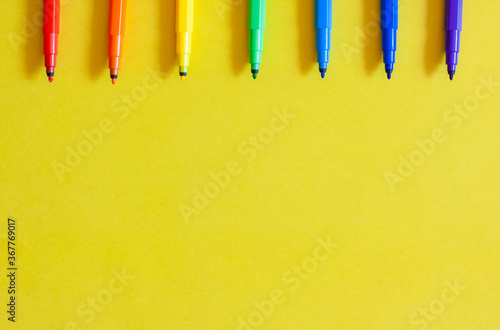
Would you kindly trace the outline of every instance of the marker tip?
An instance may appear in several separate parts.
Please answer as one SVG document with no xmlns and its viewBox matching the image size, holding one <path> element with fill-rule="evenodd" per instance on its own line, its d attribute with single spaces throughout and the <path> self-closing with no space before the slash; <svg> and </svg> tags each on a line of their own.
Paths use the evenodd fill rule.
<svg viewBox="0 0 500 330">
<path fill-rule="evenodd" d="M 187 73 L 187 68 L 185 67 L 180 67 L 179 75 L 182 82 L 183 81 L 186 79 Z"/>
<path fill-rule="evenodd" d="M 257 73 L 253 73 L 253 79 L 255 80 L 257 77 Z"/>
<path fill-rule="evenodd" d="M 323 80 L 324 79 L 326 74 L 325 72 L 321 72 L 321 76 Z"/>
<path fill-rule="evenodd" d="M 48 80 L 51 84 L 53 82 L 53 78 L 54 77 L 50 76 L 49 75 Z"/>
<path fill-rule="evenodd" d="M 116 78 L 112 78 L 111 81 L 113 85 L 116 83 Z"/>
<path fill-rule="evenodd" d="M 449 77 L 451 82 L 453 80 L 455 73 L 455 71 L 448 71 Z"/>
<path fill-rule="evenodd" d="M 387 78 L 389 81 L 392 77 L 392 72 L 394 72 L 390 69 L 386 69 L 387 77 Z"/>
</svg>

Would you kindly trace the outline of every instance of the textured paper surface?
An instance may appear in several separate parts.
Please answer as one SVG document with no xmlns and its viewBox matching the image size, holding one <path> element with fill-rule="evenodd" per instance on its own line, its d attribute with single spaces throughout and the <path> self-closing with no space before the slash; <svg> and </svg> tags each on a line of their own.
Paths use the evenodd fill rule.
<svg viewBox="0 0 500 330">
<path fill-rule="evenodd" d="M 43 68 L 40 1 L 3 1 L 0 19 L 2 47 L 0 171 L 0 297 L 2 329 L 498 329 L 500 325 L 499 241 L 500 81 L 498 27 L 495 12 L 500 11 L 500 3 L 492 1 L 467 1 L 464 10 L 464 32 L 458 70 L 454 83 L 449 82 L 444 63 L 444 1 L 401 1 L 398 57 L 392 81 L 387 82 L 381 61 L 378 1 L 334 1 L 331 63 L 325 80 L 321 80 L 315 61 L 312 1 L 268 1 L 263 63 L 257 82 L 252 79 L 247 61 L 246 2 L 237 0 L 196 1 L 192 62 L 187 80 L 181 84 L 175 64 L 174 1 L 129 1 L 123 61 L 117 85 L 111 85 L 107 68 L 107 1 L 65 0 L 62 6 L 58 63 L 54 84 L 47 83 Z M 16 323 L 8 322 L 7 218 L 16 220 Z"/>
</svg>

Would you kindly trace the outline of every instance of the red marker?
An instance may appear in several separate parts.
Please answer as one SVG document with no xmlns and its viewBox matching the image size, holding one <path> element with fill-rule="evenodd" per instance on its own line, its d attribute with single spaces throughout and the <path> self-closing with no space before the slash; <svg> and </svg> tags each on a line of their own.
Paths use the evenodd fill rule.
<svg viewBox="0 0 500 330">
<path fill-rule="evenodd" d="M 127 0 L 111 0 L 110 3 L 109 30 L 109 45 L 108 49 L 109 63 L 110 75 L 112 83 L 115 84 L 120 67 L 120 61 L 122 54 L 123 37 L 125 29 L 125 22 L 126 14 Z"/>
<path fill-rule="evenodd" d="M 54 72 L 56 65 L 56 56 L 58 52 L 58 40 L 60 20 L 60 0 L 44 0 L 44 23 L 43 27 L 44 39 L 44 48 L 45 62 L 46 72 L 50 83 L 53 81 Z"/>
</svg>

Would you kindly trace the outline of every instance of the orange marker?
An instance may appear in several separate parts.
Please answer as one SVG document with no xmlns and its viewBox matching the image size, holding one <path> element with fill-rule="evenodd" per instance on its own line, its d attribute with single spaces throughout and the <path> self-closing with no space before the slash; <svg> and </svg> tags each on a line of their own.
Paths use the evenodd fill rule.
<svg viewBox="0 0 500 330">
<path fill-rule="evenodd" d="M 123 36 L 125 28 L 125 21 L 127 0 L 110 0 L 109 34 L 109 47 L 108 51 L 109 61 L 110 75 L 113 85 L 118 77 L 118 71 L 120 68 L 120 58 L 122 55 L 122 50 Z"/>
<path fill-rule="evenodd" d="M 58 51 L 58 39 L 60 23 L 60 0 L 44 0 L 43 23 L 44 45 L 44 49 L 46 72 L 50 83 L 53 81 L 54 72 L 56 65 L 56 58 Z"/>
</svg>

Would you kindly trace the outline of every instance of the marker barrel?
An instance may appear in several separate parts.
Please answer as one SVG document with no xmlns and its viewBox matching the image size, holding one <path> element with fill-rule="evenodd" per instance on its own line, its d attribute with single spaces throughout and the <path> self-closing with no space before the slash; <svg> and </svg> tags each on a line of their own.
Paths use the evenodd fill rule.
<svg viewBox="0 0 500 330">
<path fill-rule="evenodd" d="M 56 57 L 58 53 L 58 37 L 60 30 L 60 0 L 44 0 L 43 30 L 44 38 L 44 50 L 46 71 L 49 76 L 53 76 L 56 63 Z"/>
<path fill-rule="evenodd" d="M 250 63 L 252 66 L 252 71 L 258 71 L 262 58 L 263 44 L 265 25 L 265 14 L 266 0 L 249 0 L 248 28 L 249 30 L 249 43 Z"/>
<path fill-rule="evenodd" d="M 394 67 L 395 59 L 397 44 L 397 30 L 393 29 L 386 29 L 382 31 L 383 53 L 383 62 L 384 60 L 386 70 L 392 71 Z"/>
<path fill-rule="evenodd" d="M 176 52 L 178 61 L 179 71 L 183 75 L 187 74 L 187 70 L 190 63 L 190 59 L 194 18 L 194 0 L 177 0 L 176 4 L 177 8 L 176 15 Z"/>
<path fill-rule="evenodd" d="M 320 72 L 325 72 L 327 68 L 329 61 L 329 54 L 331 47 L 331 29 L 333 28 L 332 17 L 332 0 L 315 0 L 315 18 L 316 40 L 317 59 L 319 66 Z"/>
<path fill-rule="evenodd" d="M 381 0 L 381 18 L 382 40 L 382 48 L 384 55 L 384 59 L 385 67 L 386 71 L 391 72 L 393 71 L 395 60 L 395 56 L 397 48 L 397 41 L 398 19 L 398 0 Z"/>
<path fill-rule="evenodd" d="M 260 64 L 262 59 L 263 44 L 263 40 L 264 30 L 260 29 L 252 29 L 249 31 L 250 37 L 250 43 L 249 47 L 250 51 L 250 62 L 252 65 L 252 71 L 254 68 L 258 70 L 258 64 Z M 254 65 L 257 65 L 257 66 L 254 67 Z"/>
<path fill-rule="evenodd" d="M 460 40 L 462 28 L 463 4 L 463 0 L 446 0 L 446 15 L 445 19 L 446 41 L 446 63 L 448 67 L 448 72 L 455 72 L 458 64 L 458 55 L 460 51 Z"/>
<path fill-rule="evenodd" d="M 109 30 L 109 45 L 108 49 L 109 63 L 110 75 L 115 78 L 118 74 L 118 70 L 120 69 L 120 63 L 122 55 L 123 39 L 125 27 L 127 0 L 111 0 L 110 3 Z"/>
<path fill-rule="evenodd" d="M 55 67 L 56 65 L 56 57 L 58 53 L 58 35 L 55 33 L 44 34 L 44 44 L 45 66 L 48 67 Z"/>
</svg>

